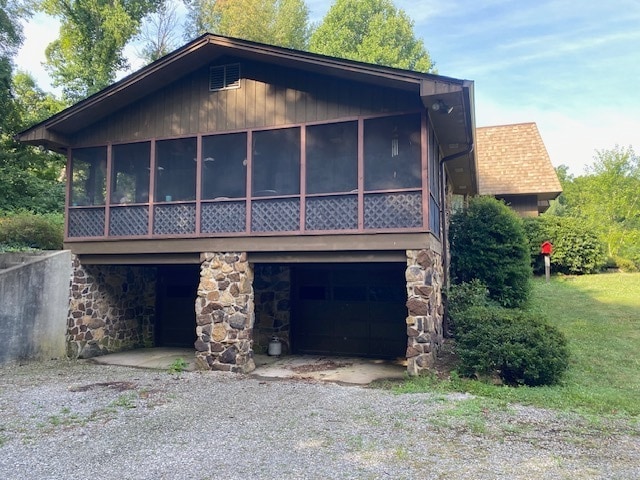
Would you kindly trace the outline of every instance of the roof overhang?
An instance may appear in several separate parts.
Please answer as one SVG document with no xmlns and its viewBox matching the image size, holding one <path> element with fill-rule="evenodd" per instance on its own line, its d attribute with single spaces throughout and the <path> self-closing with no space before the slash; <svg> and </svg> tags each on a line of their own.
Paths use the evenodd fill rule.
<svg viewBox="0 0 640 480">
<path fill-rule="evenodd" d="M 144 97 L 167 86 L 180 78 L 215 62 L 218 58 L 229 57 L 257 61 L 353 81 L 412 92 L 420 96 L 423 104 L 429 111 L 444 157 L 473 148 L 475 131 L 473 82 L 436 75 L 386 67 L 267 45 L 249 41 L 209 34 L 204 34 L 195 40 L 42 122 L 18 134 L 18 139 L 23 142 L 57 151 L 64 151 L 71 146 L 70 139 L 75 133 Z M 449 164 L 449 173 L 457 193 L 475 193 L 477 189 L 475 155 L 472 150 Z M 454 108 L 449 115 L 433 112 L 432 107 L 438 100 Z"/>
</svg>

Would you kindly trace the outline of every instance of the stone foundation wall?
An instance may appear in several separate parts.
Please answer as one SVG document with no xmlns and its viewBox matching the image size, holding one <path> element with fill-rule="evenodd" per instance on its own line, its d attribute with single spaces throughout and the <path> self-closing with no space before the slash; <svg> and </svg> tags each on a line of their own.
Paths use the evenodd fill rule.
<svg viewBox="0 0 640 480">
<path fill-rule="evenodd" d="M 195 343 L 197 364 L 201 368 L 245 373 L 254 370 L 252 335 L 253 337 L 254 314 L 253 272 L 245 253 L 204 253 L 205 260 L 201 266 L 201 278 L 195 305 L 197 325 L 196 329 L 197 339 Z"/>
<path fill-rule="evenodd" d="M 408 341 L 406 354 L 407 360 L 407 372 L 411 375 L 416 375 L 433 367 L 438 349 L 443 340 L 443 322 L 444 310 L 442 294 L 442 289 L 444 280 L 441 255 L 429 249 L 421 250 L 407 250 L 407 264 L 406 275 L 408 299 L 407 304 L 409 315 L 406 320 Z"/>
<path fill-rule="evenodd" d="M 254 331 L 254 350 L 259 353 L 267 353 L 268 345 L 273 336 L 277 336 L 282 343 L 282 354 L 290 354 L 291 286 L 291 270 L 289 266 L 256 264 L 254 268 L 255 278 L 254 283 L 256 310 L 256 323 Z"/>
<path fill-rule="evenodd" d="M 156 296 L 156 268 L 146 266 L 82 265 L 77 256 L 73 256 L 73 269 L 71 279 L 69 308 L 67 330 L 67 355 L 72 358 L 88 358 L 109 353 L 141 347 L 153 346 Z"/>
</svg>

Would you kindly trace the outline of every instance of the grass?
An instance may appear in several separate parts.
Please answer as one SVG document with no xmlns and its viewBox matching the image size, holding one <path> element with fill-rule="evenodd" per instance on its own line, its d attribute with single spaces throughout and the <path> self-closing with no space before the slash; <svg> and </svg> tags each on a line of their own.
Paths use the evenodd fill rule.
<svg viewBox="0 0 640 480">
<path fill-rule="evenodd" d="M 537 387 L 506 387 L 460 378 L 453 372 L 449 379 L 443 380 L 428 376 L 408 379 L 395 389 L 400 392 L 431 391 L 460 391 L 501 401 L 512 402 L 587 414 L 640 417 L 640 305 L 640 273 L 608 273 L 596 275 L 553 277 L 548 285 L 543 279 L 534 279 L 533 296 L 530 307 L 545 314 L 551 323 L 564 332 L 567 337 L 571 354 L 570 366 L 561 384 L 553 386 Z"/>
</svg>

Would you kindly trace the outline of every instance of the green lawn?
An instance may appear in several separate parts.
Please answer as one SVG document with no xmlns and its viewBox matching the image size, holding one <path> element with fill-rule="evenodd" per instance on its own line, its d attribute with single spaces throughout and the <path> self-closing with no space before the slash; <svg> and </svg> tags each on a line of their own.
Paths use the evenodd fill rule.
<svg viewBox="0 0 640 480">
<path fill-rule="evenodd" d="M 439 381 L 432 378 L 408 379 L 398 390 L 407 392 L 412 391 L 449 390 L 464 391 L 496 399 L 591 414 L 640 416 L 640 274 L 608 273 L 596 275 L 553 277 L 548 285 L 543 279 L 535 279 L 532 300 L 530 308 L 543 312 L 551 322 L 564 332 L 569 342 L 571 357 L 569 370 L 560 385 L 548 387 L 509 387 L 490 385 L 480 382 L 460 379 L 453 375 L 451 380 Z"/>
</svg>

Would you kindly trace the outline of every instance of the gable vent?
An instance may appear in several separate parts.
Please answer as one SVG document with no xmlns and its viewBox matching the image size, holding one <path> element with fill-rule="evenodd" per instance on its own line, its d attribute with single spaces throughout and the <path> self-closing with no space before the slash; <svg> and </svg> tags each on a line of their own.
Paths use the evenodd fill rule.
<svg viewBox="0 0 640 480">
<path fill-rule="evenodd" d="M 209 82 L 209 91 L 215 91 L 229 89 L 240 88 L 240 63 L 232 64 L 210 67 Z"/>
</svg>

